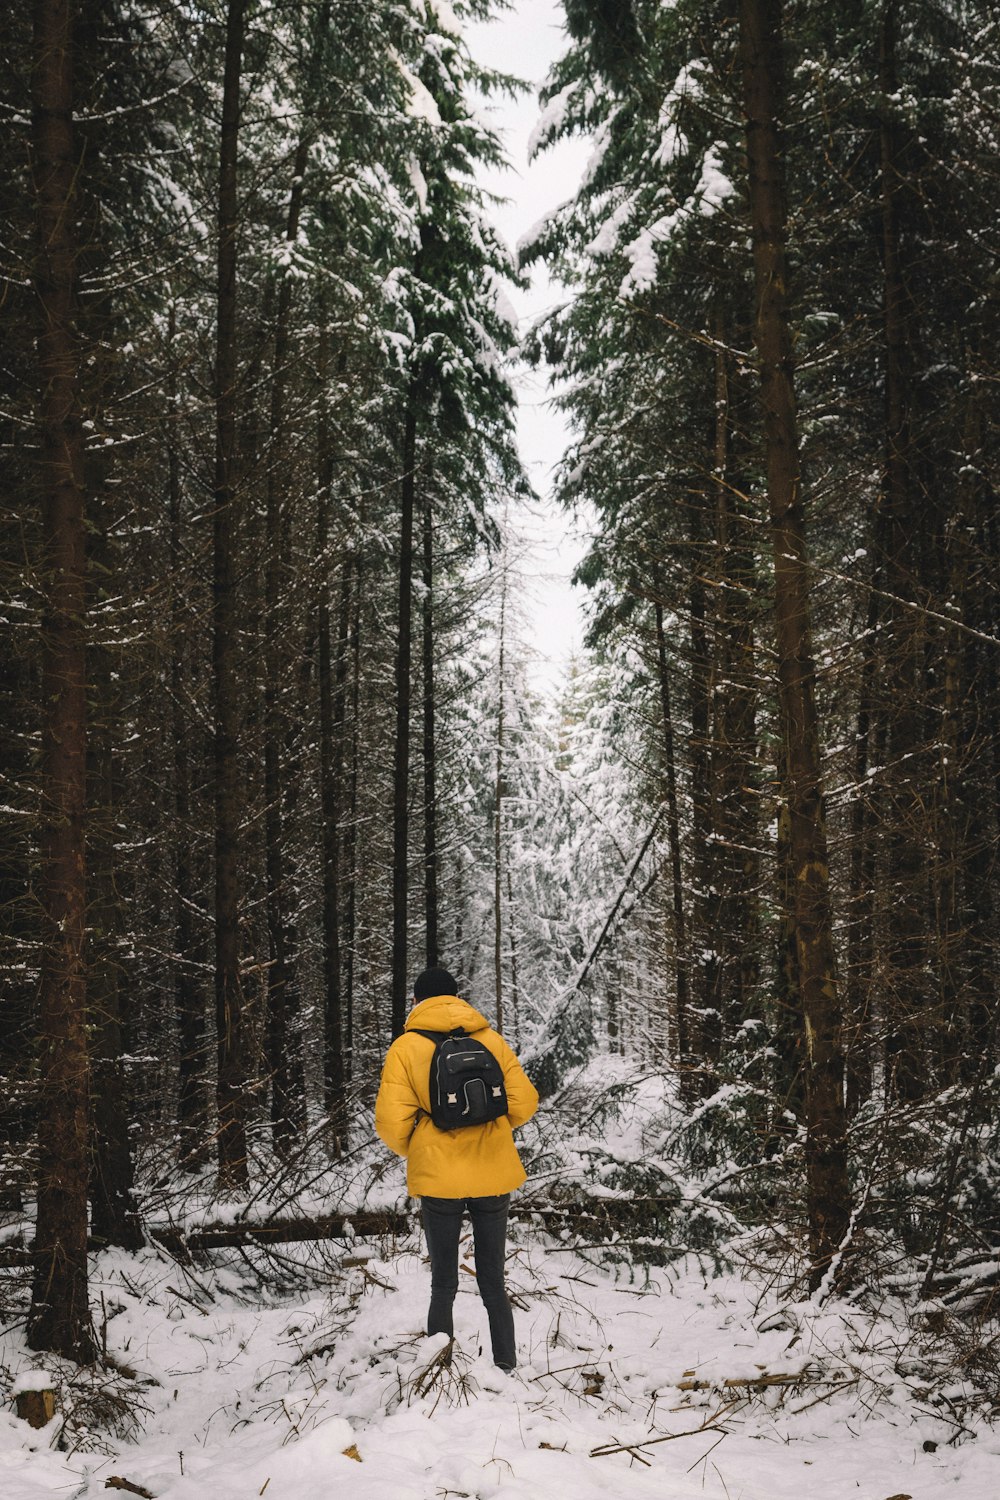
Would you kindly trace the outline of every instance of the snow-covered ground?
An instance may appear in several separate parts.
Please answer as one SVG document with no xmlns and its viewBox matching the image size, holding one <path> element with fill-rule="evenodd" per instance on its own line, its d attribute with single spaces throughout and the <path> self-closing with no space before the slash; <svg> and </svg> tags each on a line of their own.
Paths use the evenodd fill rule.
<svg viewBox="0 0 1000 1500">
<path fill-rule="evenodd" d="M 1000 1495 L 1000 1434 L 984 1422 L 986 1404 L 972 1383 L 935 1380 L 932 1354 L 884 1306 L 877 1315 L 844 1305 L 779 1304 L 774 1291 L 735 1274 L 705 1275 L 693 1261 L 647 1273 L 641 1267 L 597 1265 L 526 1223 L 512 1228 L 509 1287 L 515 1296 L 522 1365 L 513 1378 L 497 1372 L 484 1351 L 485 1318 L 475 1290 L 471 1242 L 463 1250 L 463 1284 L 456 1304 L 456 1345 L 450 1366 L 441 1361 L 442 1339 L 421 1336 L 429 1278 L 418 1236 L 397 1243 L 327 1246 L 322 1277 L 296 1292 L 293 1259 L 303 1266 L 317 1253 L 299 1246 L 272 1264 L 267 1283 L 259 1275 L 266 1263 L 258 1252 L 217 1251 L 214 1264 L 183 1267 L 161 1252 L 98 1256 L 92 1294 L 108 1353 L 138 1377 L 79 1378 L 60 1393 L 62 1408 L 76 1407 L 59 1441 L 60 1418 L 36 1434 L 11 1413 L 0 1413 L 0 1494 L 5 1500 L 104 1494 L 113 1476 L 165 1500 L 995 1500 Z M 0 1354 L 9 1391 L 19 1373 L 47 1362 L 23 1349 L 21 1329 L 6 1332 Z M 116 1400 L 144 1403 L 131 1436 L 108 1436 L 130 1419 Z M 279 1293 L 273 1287 L 274 1266 L 286 1278 Z"/>
</svg>

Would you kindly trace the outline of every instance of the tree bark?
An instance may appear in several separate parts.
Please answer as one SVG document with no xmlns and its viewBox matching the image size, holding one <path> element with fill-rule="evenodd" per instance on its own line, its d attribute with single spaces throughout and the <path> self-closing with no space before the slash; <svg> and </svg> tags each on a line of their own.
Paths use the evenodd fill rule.
<svg viewBox="0 0 1000 1500">
<path fill-rule="evenodd" d="M 689 602 L 691 651 L 690 684 L 690 740 L 693 864 L 691 989 L 695 1003 L 691 1009 L 691 1019 L 697 1018 L 697 1027 L 689 1025 L 689 1037 L 702 1093 L 710 1094 L 716 1086 L 716 1070 L 721 1051 L 722 1021 L 718 995 L 719 965 L 716 947 L 717 931 L 713 893 L 715 886 L 715 856 L 711 751 L 712 659 L 709 642 L 705 574 L 709 545 L 702 506 L 696 496 L 690 496 L 689 519 L 691 574 Z"/>
<path fill-rule="evenodd" d="M 357 832 L 360 756 L 361 617 L 362 555 L 355 549 L 351 561 L 352 590 L 353 594 L 349 645 L 351 669 L 350 702 L 351 706 L 350 753 L 347 795 L 347 824 L 344 840 L 344 863 L 347 892 L 345 920 L 345 971 L 344 975 L 345 1053 L 345 1083 L 351 1083 L 353 1071 L 355 953 L 357 918 Z"/>
<path fill-rule="evenodd" d="M 721 949 L 719 995 L 724 1040 L 750 1017 L 758 976 L 757 882 L 758 878 L 756 799 L 753 788 L 756 748 L 754 662 L 754 634 L 749 605 L 754 593 L 753 559 L 745 536 L 745 519 L 739 512 L 732 480 L 732 446 L 726 316 L 720 292 L 715 313 L 715 529 L 718 558 L 718 596 L 715 657 L 718 664 L 718 685 L 713 697 L 713 788 L 717 822 L 718 944 Z"/>
<path fill-rule="evenodd" d="M 515 1052 L 519 1052 L 521 1044 L 520 999 L 518 961 L 517 934 L 513 918 L 514 912 L 513 884 L 511 863 L 508 859 L 506 866 L 506 878 L 509 944 L 511 1013 L 512 1021 L 512 1042 Z"/>
<path fill-rule="evenodd" d="M 505 571 L 503 576 L 499 630 L 498 698 L 498 715 L 495 763 L 494 808 L 494 963 L 496 1030 L 503 1031 L 502 899 L 502 834 L 503 800 L 505 792 L 504 748 L 505 726 L 505 638 L 507 581 Z"/>
<path fill-rule="evenodd" d="M 177 360 L 173 353 L 176 336 L 176 307 L 171 303 L 168 315 L 168 346 L 171 352 L 168 392 L 167 471 L 170 561 L 170 684 L 174 782 L 173 786 L 175 914 L 174 1003 L 178 1040 L 177 1120 L 179 1162 L 188 1167 L 198 1167 L 205 1161 L 208 1150 L 208 1085 L 206 1075 L 206 998 L 202 974 L 206 966 L 204 913 L 198 924 L 191 803 L 192 795 L 190 761 L 192 747 L 189 721 L 183 709 L 187 688 L 187 658 L 190 650 L 189 621 L 184 592 L 184 563 L 182 547 L 182 498 L 180 438 L 180 400 L 177 381 Z"/>
<path fill-rule="evenodd" d="M 685 914 L 674 740 L 668 663 L 662 603 L 656 600 L 655 612 L 663 740 L 665 798 L 667 809 L 667 829 L 670 846 L 672 917 L 676 981 L 674 1028 L 672 1048 L 681 1073 L 681 1082 L 685 1097 L 692 1097 L 689 1027 L 689 960 Z"/>
<path fill-rule="evenodd" d="M 284 716 L 280 704 L 286 662 L 281 649 L 281 612 L 288 570 L 289 525 L 286 514 L 285 415 L 289 362 L 292 277 L 286 273 L 278 291 L 275 324 L 266 500 L 267 559 L 265 573 L 266 650 L 264 704 L 264 754 L 266 870 L 266 897 L 270 960 L 267 976 L 267 1062 L 271 1083 L 271 1117 L 273 1145 L 280 1156 L 287 1155 L 304 1124 L 304 1098 L 296 1097 L 298 1020 L 296 960 L 289 913 L 292 899 L 284 847 L 285 773 L 282 758 Z M 285 231 L 286 246 L 293 247 L 298 233 L 308 152 L 306 138 L 300 137 L 294 160 Z"/>
<path fill-rule="evenodd" d="M 874 945 L 873 940 L 875 871 L 872 792 L 868 776 L 871 742 L 878 738 L 874 694 L 878 661 L 876 640 L 879 618 L 877 583 L 880 577 L 878 568 L 869 591 L 855 737 L 853 801 L 851 807 L 851 841 L 845 995 L 845 1038 L 846 1100 L 848 1115 L 851 1119 L 872 1091 L 872 1039 L 870 1035 Z"/>
<path fill-rule="evenodd" d="M 393 1037 L 400 1035 L 404 1026 L 409 991 L 407 971 L 407 930 L 409 883 L 408 851 L 412 632 L 413 526 L 414 522 L 417 403 L 416 377 L 412 377 L 407 390 L 403 427 L 400 536 L 395 677 L 396 717 L 393 795 L 392 952 L 391 1028 Z"/>
<path fill-rule="evenodd" d="M 439 962 L 438 875 L 436 759 L 436 719 L 434 663 L 433 532 L 433 506 L 429 494 L 425 502 L 423 520 L 423 598 L 422 602 L 423 650 L 423 730 L 425 921 L 426 930 L 425 953 L 427 968 L 437 967 Z"/>
<path fill-rule="evenodd" d="M 240 775 L 239 770 L 239 651 L 235 517 L 238 452 L 237 419 L 237 314 L 238 154 L 241 73 L 247 0 L 228 0 L 219 166 L 217 328 L 215 384 L 216 446 L 213 540 L 213 658 L 215 843 L 215 987 L 218 1063 L 217 1091 L 219 1184 L 223 1189 L 237 1189 L 247 1184 L 244 1001 L 240 969 L 239 904 Z"/>
<path fill-rule="evenodd" d="M 794 868 L 791 844 L 791 817 L 787 798 L 782 796 L 777 809 L 775 850 L 779 917 L 777 926 L 776 979 L 773 1001 L 774 1015 L 772 1037 L 775 1056 L 773 1060 L 772 1117 L 775 1134 L 786 1135 L 795 1129 L 795 1122 L 805 1122 L 806 1116 L 803 1047 L 803 1016 L 797 945 L 797 922 Z M 787 788 L 787 773 L 782 757 L 778 766 L 778 783 Z"/>
<path fill-rule="evenodd" d="M 33 1286 L 27 1334 L 30 1347 L 86 1363 L 95 1356 L 89 1321 L 87 1247 L 88 1137 L 88 1064 L 85 959 L 86 863 L 84 825 L 86 789 L 86 733 L 84 436 L 77 388 L 81 364 L 77 327 L 76 182 L 80 167 L 73 121 L 74 69 L 72 0 L 35 0 L 31 146 L 37 234 L 35 276 L 40 431 L 38 473 L 42 505 L 43 587 L 42 690 L 45 715 L 42 726 L 42 957 L 38 1004 L 39 1056 L 39 1169 Z"/>
<path fill-rule="evenodd" d="M 924 894 L 926 863 L 918 834 L 925 821 L 923 777 L 919 763 L 921 734 L 918 688 L 922 647 L 921 615 L 902 601 L 915 600 L 917 515 L 914 507 L 911 467 L 911 387 L 908 344 L 911 311 L 901 261 L 898 204 L 901 182 L 901 146 L 893 114 L 896 89 L 896 0 L 885 0 L 882 10 L 879 65 L 882 238 L 884 289 L 885 448 L 880 531 L 885 539 L 884 574 L 889 595 L 885 619 L 888 761 L 884 807 L 887 824 L 887 947 L 884 974 L 887 984 L 888 1023 L 886 1080 L 889 1093 L 905 1100 L 919 1099 L 930 1084 L 933 1049 L 929 1047 Z"/>
<path fill-rule="evenodd" d="M 119 713 L 109 648 L 102 644 L 91 647 L 89 674 L 92 698 L 101 708 L 89 735 L 88 879 L 89 888 L 87 1005 L 90 1031 L 91 1173 L 91 1238 L 134 1251 L 143 1241 L 134 1194 L 134 1175 L 129 1136 L 129 1100 L 123 1064 L 121 985 L 121 900 L 116 887 L 114 832 L 117 821 L 118 788 L 115 774 L 113 736 Z M 92 556 L 99 576 L 114 576 L 105 519 L 98 522 Z"/>
<path fill-rule="evenodd" d="M 340 897 L 341 881 L 341 824 L 343 795 L 344 665 L 350 589 L 348 565 L 345 561 L 342 574 L 336 661 L 332 642 L 332 616 L 325 583 L 320 610 L 319 662 L 320 692 L 321 799 L 323 814 L 323 956 L 324 978 L 324 1098 L 336 1149 L 339 1153 L 346 1122 Z M 328 499 L 323 496 L 320 555 L 326 555 L 328 528 Z"/>
<path fill-rule="evenodd" d="M 322 814 L 322 915 L 324 999 L 323 1004 L 323 1065 L 324 1097 L 334 1153 L 339 1155 L 346 1130 L 346 1114 L 340 896 L 341 884 L 341 841 L 344 692 L 343 681 L 347 612 L 349 604 L 349 563 L 345 560 L 342 574 L 338 640 L 335 661 L 331 601 L 331 526 L 333 467 L 328 414 L 322 405 L 318 436 L 319 497 L 317 551 L 320 567 L 320 586 L 317 627 L 319 667 L 318 676 L 320 732 L 320 791 Z M 323 385 L 329 382 L 328 336 L 325 327 L 321 335 L 319 367 Z"/>
<path fill-rule="evenodd" d="M 756 297 L 755 334 L 765 435 L 767 487 L 774 561 L 775 616 L 779 674 L 779 710 L 786 765 L 797 955 L 803 1022 L 807 1124 L 806 1161 L 811 1285 L 817 1288 L 844 1241 L 851 1211 L 847 1164 L 841 1019 L 834 958 L 827 849 L 812 652 L 808 566 L 803 516 L 785 244 L 786 214 L 779 124 L 782 110 L 782 12 L 780 0 L 740 0 L 740 38 Z"/>
</svg>

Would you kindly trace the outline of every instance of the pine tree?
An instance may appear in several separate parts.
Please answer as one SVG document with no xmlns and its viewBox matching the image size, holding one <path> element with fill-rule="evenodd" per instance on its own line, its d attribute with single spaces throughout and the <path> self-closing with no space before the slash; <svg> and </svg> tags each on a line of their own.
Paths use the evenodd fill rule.
<svg viewBox="0 0 1000 1500">
<path fill-rule="evenodd" d="M 811 1284 L 815 1289 L 832 1268 L 845 1243 L 850 1214 L 839 1002 L 837 991 L 811 628 L 811 617 L 787 280 L 785 188 L 780 164 L 783 111 L 782 18 L 780 0 L 741 0 L 740 35 L 757 302 L 755 333 L 764 421 L 767 480 L 775 575 L 775 604 L 781 723 L 789 814 L 789 855 L 794 892 L 795 946 L 804 1038 L 807 1130 L 806 1151 Z"/>
<path fill-rule="evenodd" d="M 86 898 L 84 815 L 86 793 L 85 532 L 83 420 L 79 400 L 80 353 L 77 341 L 77 194 L 80 169 L 79 144 L 73 125 L 75 66 L 72 5 L 65 0 L 38 0 L 34 12 L 34 43 L 32 149 L 36 215 L 35 288 L 38 328 L 39 455 L 38 484 L 42 507 L 42 553 L 39 569 L 44 595 L 42 638 L 44 924 L 39 1004 L 40 1090 L 39 1177 L 32 1300 L 27 1333 L 30 1346 L 87 1363 L 93 1356 L 88 1300 L 87 1236 L 88 1138 L 88 1063 L 84 943 Z"/>
</svg>

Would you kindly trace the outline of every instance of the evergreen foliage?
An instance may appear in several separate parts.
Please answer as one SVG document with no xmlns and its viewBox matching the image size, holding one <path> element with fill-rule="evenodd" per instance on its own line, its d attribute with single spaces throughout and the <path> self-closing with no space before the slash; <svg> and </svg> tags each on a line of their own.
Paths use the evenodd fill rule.
<svg viewBox="0 0 1000 1500">
<path fill-rule="evenodd" d="M 847 1107 L 858 1114 L 852 1167 L 863 1219 L 925 1256 L 956 1232 L 950 1213 L 971 1136 L 954 1157 L 935 1155 L 931 1201 L 889 1186 L 871 1162 L 923 1159 L 915 1120 L 949 1108 L 954 1087 L 974 1119 L 990 1119 L 980 1081 L 995 1065 L 997 804 L 981 781 L 995 740 L 995 549 L 992 432 L 979 413 L 988 378 L 978 340 L 997 337 L 981 291 L 996 280 L 996 173 L 983 149 L 996 108 L 987 50 L 997 26 L 989 7 L 896 6 L 788 10 L 774 74 L 783 73 L 789 291 L 831 869 L 836 958 L 843 1000 Z M 567 6 L 569 47 L 546 83 L 536 145 L 589 134 L 594 152 L 576 192 L 538 228 L 524 259 L 545 258 L 571 292 L 534 334 L 530 351 L 554 371 L 575 431 L 559 480 L 564 503 L 592 508 L 597 534 L 578 575 L 591 591 L 591 643 L 630 684 L 632 720 L 645 748 L 629 778 L 636 817 L 650 816 L 675 784 L 680 804 L 673 839 L 665 822 L 659 846 L 663 912 L 673 949 L 667 971 L 673 1057 L 689 1100 L 732 1080 L 763 1085 L 765 1106 L 743 1147 L 766 1160 L 803 1118 L 811 1066 L 804 1051 L 788 797 L 772 630 L 774 577 L 766 543 L 765 434 L 754 393 L 754 299 L 739 38 L 733 13 L 694 1 L 671 6 Z M 664 955 L 664 928 L 619 927 L 616 945 L 637 968 Z"/>
</svg>

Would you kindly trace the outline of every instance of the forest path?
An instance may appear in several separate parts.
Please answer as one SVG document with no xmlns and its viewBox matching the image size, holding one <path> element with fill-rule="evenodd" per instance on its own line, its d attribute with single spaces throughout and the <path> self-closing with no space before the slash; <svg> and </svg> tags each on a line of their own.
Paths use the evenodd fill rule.
<svg viewBox="0 0 1000 1500">
<path fill-rule="evenodd" d="M 525 1240 L 513 1246 L 509 1264 L 523 1364 L 513 1378 L 496 1371 L 483 1347 L 486 1324 L 471 1271 L 471 1245 L 463 1245 L 463 1283 L 456 1305 L 456 1349 L 450 1368 L 438 1359 L 443 1340 L 421 1336 L 429 1274 L 417 1244 L 390 1254 L 356 1244 L 347 1264 L 333 1262 L 328 1291 L 254 1300 L 254 1264 L 242 1257 L 191 1276 L 156 1254 L 100 1257 L 109 1351 L 152 1378 L 141 1436 L 108 1454 L 28 1452 L 23 1424 L 3 1416 L 0 1464 L 4 1500 L 34 1500 L 53 1495 L 96 1500 L 111 1475 L 123 1476 L 162 1500 L 323 1500 L 347 1491 L 353 1500 L 605 1500 L 609 1491 L 628 1500 L 890 1500 L 994 1499 L 1000 1489 L 1000 1439 L 987 1427 L 958 1449 L 947 1446 L 955 1425 L 921 1404 L 917 1387 L 900 1376 L 900 1340 L 891 1322 L 847 1310 L 760 1305 L 754 1289 L 736 1276 L 592 1265 L 575 1253 Z M 754 1387 L 723 1382 L 761 1380 L 765 1373 L 777 1384 Z M 594 1452 L 627 1444 L 632 1452 Z"/>
</svg>

